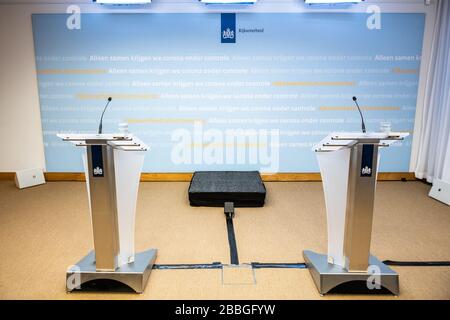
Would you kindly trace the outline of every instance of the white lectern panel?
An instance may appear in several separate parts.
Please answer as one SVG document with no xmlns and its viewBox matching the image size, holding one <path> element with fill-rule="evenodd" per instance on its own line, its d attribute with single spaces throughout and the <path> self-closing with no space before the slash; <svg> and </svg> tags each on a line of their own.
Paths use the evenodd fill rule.
<svg viewBox="0 0 450 320">
<path fill-rule="evenodd" d="M 350 132 L 339 132 L 330 134 L 312 148 L 318 159 L 322 178 L 327 214 L 328 250 L 327 255 L 318 254 L 308 250 L 303 251 L 305 262 L 320 293 L 324 294 L 345 283 L 354 285 L 358 283 L 363 285 L 359 290 L 373 290 L 366 286 L 374 275 L 369 269 L 369 265 L 376 267 L 380 288 L 385 288 L 397 295 L 399 291 L 398 274 L 370 254 L 370 248 L 376 181 L 380 157 L 379 150 L 388 146 L 397 141 L 402 140 L 409 134 L 400 132 L 372 132 L 368 133 Z"/>
<path fill-rule="evenodd" d="M 135 215 L 140 176 L 144 161 L 145 153 L 140 151 L 125 151 L 118 149 L 114 149 L 115 172 L 116 182 L 116 194 L 118 215 L 120 242 L 120 252 L 118 258 L 118 262 L 119 266 L 134 261 Z"/>
<path fill-rule="evenodd" d="M 344 243 L 345 221 L 347 198 L 348 177 L 350 158 L 350 148 L 343 148 L 333 152 L 316 152 L 318 160 L 323 184 L 326 208 L 327 216 L 328 246 L 328 262 L 344 267 L 345 263 L 344 254 Z"/>
<path fill-rule="evenodd" d="M 141 171 L 143 166 L 145 152 L 149 149 L 142 141 L 130 134 L 122 132 L 118 134 L 57 134 L 60 138 L 86 150 L 82 156 L 85 173 L 94 242 L 94 250 L 90 252 L 75 265 L 69 268 L 66 273 L 66 291 L 99 289 L 97 280 L 112 280 L 123 284 L 137 292 L 142 293 L 147 282 L 157 255 L 157 249 L 152 249 L 136 254 L 134 250 L 134 237 L 136 204 Z M 74 288 L 72 284 L 74 276 L 80 284 Z"/>
<path fill-rule="evenodd" d="M 89 174 L 88 162 L 87 157 L 86 149 L 84 146 L 84 152 L 82 155 L 83 164 L 84 168 L 86 183 L 87 190 L 88 202 L 90 213 L 91 227 L 92 225 L 92 217 L 91 202 L 90 193 Z"/>
<path fill-rule="evenodd" d="M 102 141 L 113 148 L 114 156 L 114 164 L 116 199 L 116 203 L 118 218 L 119 245 L 118 266 L 133 262 L 135 257 L 134 245 L 135 235 L 135 216 L 138 191 L 141 171 L 143 166 L 145 155 L 144 151 L 148 149 L 147 145 L 137 138 L 130 134 L 123 137 L 119 134 L 86 135 L 72 134 L 60 134 L 58 136 L 73 143 L 75 146 L 82 146 L 85 151 L 82 156 L 85 174 L 89 208 L 91 213 L 91 225 L 92 223 L 92 212 L 90 195 L 89 170 L 85 145 L 83 138 L 93 138 L 98 141 Z M 117 140 L 109 140 L 115 138 Z"/>
</svg>

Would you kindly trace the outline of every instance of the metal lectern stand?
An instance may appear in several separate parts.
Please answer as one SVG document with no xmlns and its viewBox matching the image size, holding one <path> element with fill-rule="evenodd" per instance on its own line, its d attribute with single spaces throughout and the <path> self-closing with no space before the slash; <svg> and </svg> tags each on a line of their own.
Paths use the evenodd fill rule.
<svg viewBox="0 0 450 320">
<path fill-rule="evenodd" d="M 129 134 L 58 134 L 57 136 L 78 146 L 86 147 L 86 154 L 83 156 L 91 217 L 95 250 L 91 252 L 76 264 L 68 269 L 66 275 L 66 288 L 68 292 L 76 290 L 110 290 L 117 289 L 117 284 L 125 285 L 122 289 L 130 289 L 139 293 L 143 293 L 157 254 L 156 248 L 135 255 L 134 246 L 135 212 L 140 175 L 147 146 L 135 137 Z"/>
<path fill-rule="evenodd" d="M 367 293 L 376 293 L 378 289 L 387 289 L 395 295 L 399 295 L 399 283 L 398 274 L 370 254 L 370 246 L 375 192 L 379 158 L 379 148 L 388 146 L 393 142 L 404 139 L 409 133 L 332 133 L 313 148 L 317 155 L 323 183 L 327 213 L 328 231 L 328 255 L 318 254 L 308 250 L 303 251 L 305 262 L 320 293 L 325 294 L 342 285 L 362 284 L 365 288 Z"/>
</svg>

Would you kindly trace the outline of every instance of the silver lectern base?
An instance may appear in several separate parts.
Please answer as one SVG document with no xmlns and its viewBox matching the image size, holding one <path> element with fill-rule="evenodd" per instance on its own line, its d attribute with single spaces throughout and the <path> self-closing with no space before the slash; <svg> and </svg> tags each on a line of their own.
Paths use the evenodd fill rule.
<svg viewBox="0 0 450 320">
<path fill-rule="evenodd" d="M 145 288 L 151 271 L 156 258 L 157 253 L 157 249 L 151 249 L 135 255 L 135 261 L 131 263 L 123 265 L 114 271 L 97 271 L 95 263 L 95 252 L 92 251 L 75 265 L 70 267 L 67 271 L 66 276 L 66 288 L 67 292 L 76 291 L 133 291 L 137 293 L 142 293 Z"/>
<path fill-rule="evenodd" d="M 310 272 L 314 282 L 320 294 L 332 293 L 333 289 L 340 293 L 364 293 L 373 294 L 390 292 L 395 295 L 399 295 L 399 278 L 397 273 L 388 267 L 372 255 L 370 255 L 369 262 L 369 272 L 350 272 L 339 266 L 327 263 L 327 255 L 320 254 L 307 250 L 302 252 L 306 265 Z"/>
</svg>

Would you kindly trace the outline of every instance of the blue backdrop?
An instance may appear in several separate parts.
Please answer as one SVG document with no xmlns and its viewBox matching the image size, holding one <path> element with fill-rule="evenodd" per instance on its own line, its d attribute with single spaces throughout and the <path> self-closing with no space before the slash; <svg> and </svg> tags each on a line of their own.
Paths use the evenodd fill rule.
<svg viewBox="0 0 450 320">
<path fill-rule="evenodd" d="M 381 121 L 390 121 L 393 130 L 413 132 L 424 23 L 424 14 L 382 14 L 381 29 L 369 29 L 366 24 L 369 15 L 364 13 L 301 13 L 175 14 L 156 14 L 82 14 L 80 29 L 67 29 L 68 14 L 37 14 L 32 16 L 47 171 L 82 172 L 81 149 L 59 140 L 54 134 L 61 132 L 96 132 L 102 108 L 110 95 L 113 99 L 104 119 L 103 132 L 115 132 L 119 122 L 128 122 L 130 130 L 150 146 L 144 166 L 145 172 L 188 172 L 196 170 L 257 169 L 282 172 L 316 172 L 319 168 L 310 147 L 330 131 L 360 131 L 359 117 L 351 99 L 356 94 L 363 109 L 369 131 L 378 131 Z M 411 137 L 400 145 L 383 151 L 380 171 L 409 171 Z M 244 140 L 237 138 L 234 130 L 244 130 Z"/>
</svg>

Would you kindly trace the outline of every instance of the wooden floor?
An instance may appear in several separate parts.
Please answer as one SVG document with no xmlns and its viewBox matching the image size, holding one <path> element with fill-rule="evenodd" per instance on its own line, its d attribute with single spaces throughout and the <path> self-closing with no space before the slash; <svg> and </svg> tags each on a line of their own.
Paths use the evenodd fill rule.
<svg viewBox="0 0 450 320">
<path fill-rule="evenodd" d="M 52 182 L 33 188 L 18 191 L 10 181 L 0 181 L 0 299 L 302 299 L 450 299 L 450 267 L 394 267 L 400 276 L 400 297 L 378 296 L 333 295 L 320 297 L 307 269 L 256 269 L 256 284 L 223 285 L 221 270 L 153 270 L 144 294 L 65 293 L 65 270 L 93 248 L 85 183 L 81 182 Z M 303 262 L 302 250 L 309 249 L 321 252 L 326 252 L 326 222 L 322 187 L 320 182 L 268 182 L 267 186 L 267 202 L 264 208 L 236 208 L 235 226 L 240 262 Z M 140 187 L 137 210 L 136 247 L 138 252 L 152 247 L 158 249 L 157 263 L 193 263 L 230 262 L 225 221 L 222 208 L 194 208 L 189 206 L 187 196 L 188 182 L 143 182 Z M 428 197 L 429 186 L 420 182 L 380 182 L 377 187 L 372 243 L 372 254 L 383 260 L 450 260 L 450 208 Z"/>
</svg>

